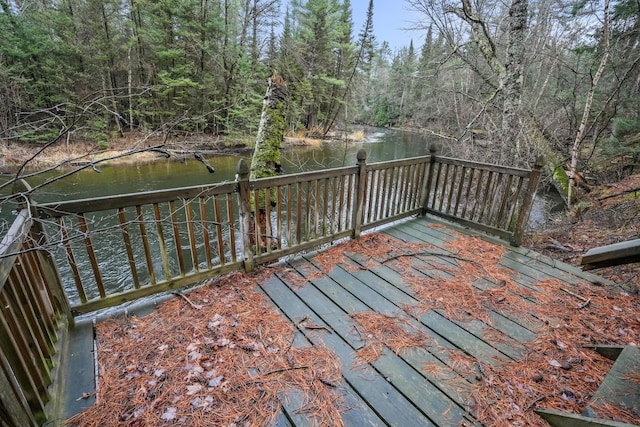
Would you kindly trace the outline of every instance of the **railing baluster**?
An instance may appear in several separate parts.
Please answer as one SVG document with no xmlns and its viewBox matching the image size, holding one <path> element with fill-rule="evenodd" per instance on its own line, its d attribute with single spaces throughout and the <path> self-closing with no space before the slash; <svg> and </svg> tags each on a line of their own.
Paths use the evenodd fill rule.
<svg viewBox="0 0 640 427">
<path fill-rule="evenodd" d="M 456 216 L 460 205 L 461 203 L 462 192 L 464 187 L 464 181 L 467 169 L 466 166 L 462 166 L 461 174 L 458 186 L 458 191 L 456 197 L 456 201 L 454 205 L 454 210 L 453 215 Z"/>
<path fill-rule="evenodd" d="M 345 214 L 345 230 L 351 224 L 353 224 L 354 213 L 352 209 L 353 188 L 354 188 L 356 178 L 355 175 L 349 175 L 347 185 L 348 185 L 347 190 L 347 194 Z"/>
<path fill-rule="evenodd" d="M 43 323 L 44 330 L 51 343 L 51 351 L 55 350 L 53 344 L 57 339 L 57 330 L 56 311 L 52 304 L 53 298 L 52 294 L 47 285 L 43 271 L 40 265 L 41 260 L 36 252 L 28 252 L 22 255 L 25 259 L 24 264 L 24 279 L 28 287 L 31 291 L 33 300 L 37 303 L 37 312 L 39 320 Z"/>
<path fill-rule="evenodd" d="M 68 263 L 71 269 L 74 280 L 75 285 L 81 302 L 86 304 L 87 299 L 73 251 L 71 246 L 66 227 L 64 224 L 63 218 L 57 218 L 56 221 L 61 233 L 62 241 L 66 254 Z"/>
<path fill-rule="evenodd" d="M 478 178 L 476 185 L 476 189 L 474 197 L 473 206 L 472 211 L 469 218 L 472 220 L 475 218 L 476 210 L 477 206 L 481 206 L 480 199 L 482 191 L 483 185 L 484 174 L 484 170 L 481 169 Z"/>
<path fill-rule="evenodd" d="M 194 271 L 199 272 L 199 264 L 197 252 L 196 240 L 194 226 L 193 213 L 191 209 L 191 205 L 190 201 L 184 200 L 185 217 L 187 222 L 187 229 L 190 246 L 191 256 L 192 260 L 192 264 Z"/>
<path fill-rule="evenodd" d="M 264 191 L 264 202 L 265 206 L 264 211 L 264 217 L 265 251 L 268 253 L 272 252 L 272 244 L 273 234 L 271 222 L 271 199 L 272 191 L 271 187 L 267 187 Z"/>
<path fill-rule="evenodd" d="M 476 169 L 475 168 L 471 168 L 468 180 L 467 188 L 464 199 L 464 203 L 461 215 L 462 218 L 466 218 L 466 214 L 468 206 L 472 202 L 470 196 L 471 198 L 471 190 L 474 180 L 475 171 Z"/>
<path fill-rule="evenodd" d="M 140 205 L 136 205 L 136 219 L 139 225 L 140 232 L 148 271 L 150 278 L 150 284 L 154 286 L 157 282 L 151 254 L 143 212 Z M 154 204 L 154 209 L 156 213 L 156 223 L 160 233 L 162 229 L 157 204 Z M 163 248 L 164 242 L 161 233 L 159 235 L 160 244 L 161 244 Z M 166 258 L 166 249 L 163 253 L 163 261 L 168 265 Z"/>
<path fill-rule="evenodd" d="M 179 223 L 178 218 L 178 209 L 177 211 L 175 200 L 171 200 L 169 203 L 171 221 L 175 246 L 176 253 L 178 260 L 180 275 L 183 277 L 185 274 L 184 256 L 182 250 L 180 231 Z"/>
<path fill-rule="evenodd" d="M 302 199 L 301 184 L 296 182 L 297 203 L 296 208 L 297 208 L 296 223 L 296 242 L 298 245 L 301 243 L 302 225 Z"/>
<path fill-rule="evenodd" d="M 500 225 L 504 220 L 504 215 L 508 200 L 510 198 L 512 187 L 512 182 L 514 176 L 510 175 L 507 177 L 507 181 L 504 187 L 504 190 L 497 217 L 494 223 L 496 227 L 500 227 Z"/>
<path fill-rule="evenodd" d="M 227 205 L 227 224 L 229 224 L 229 234 L 231 257 L 231 262 L 237 262 L 236 245 L 235 234 L 235 219 L 233 204 L 233 197 L 230 193 L 226 195 Z M 217 218 L 216 221 L 221 222 Z M 221 256 L 224 257 L 224 255 Z"/>
<path fill-rule="evenodd" d="M 85 245 L 90 262 L 91 266 L 99 293 L 101 298 L 105 298 L 106 294 L 100 271 L 95 253 L 84 214 L 79 214 L 78 216 L 80 228 L 82 233 L 83 233 Z"/>
<path fill-rule="evenodd" d="M 207 213 L 207 201 L 203 196 L 198 197 L 199 203 L 200 218 L 202 230 L 202 236 L 204 247 L 206 261 L 208 270 L 212 268 L 212 263 L 211 244 L 209 236 L 209 223 Z M 222 263 L 224 261 L 224 257 L 220 257 Z"/>
<path fill-rule="evenodd" d="M 518 177 L 517 182 L 516 189 L 511 198 L 509 205 L 509 212 L 506 217 L 506 221 L 504 225 L 505 228 L 510 231 L 513 231 L 515 224 L 515 219 L 514 217 L 518 203 L 521 192 L 524 179 L 523 177 Z"/>
<path fill-rule="evenodd" d="M 445 167 L 444 177 L 442 183 L 441 193 L 439 197 L 438 211 L 442 212 L 445 199 L 446 199 L 446 195 L 448 186 L 448 182 L 450 165 L 447 163 Z"/>
<path fill-rule="evenodd" d="M 171 273 L 169 260 L 162 223 L 162 219 L 159 204 L 155 202 L 153 205 L 154 215 L 159 246 L 164 270 L 165 274 L 165 278 L 167 281 L 171 280 Z M 147 263 L 151 262 L 151 258 L 149 246 L 145 228 L 143 243 L 146 242 L 145 247 L 148 252 Z M 141 206 L 138 215 L 142 215 Z M 143 216 L 141 224 L 145 225 Z M 154 281 L 151 283 L 155 283 L 155 279 Z"/>
<path fill-rule="evenodd" d="M 307 181 L 306 205 L 306 224 L 305 237 L 305 241 L 311 241 L 311 235 L 312 215 L 313 215 L 311 207 L 312 193 L 311 189 L 312 185 L 311 181 Z"/>
<path fill-rule="evenodd" d="M 123 240 L 125 244 L 125 249 L 127 253 L 128 262 L 134 283 L 134 288 L 139 289 L 140 287 L 140 282 L 137 271 L 136 264 L 133 252 L 133 246 L 132 246 L 128 228 L 128 225 L 125 214 L 125 208 L 118 208 L 118 215 L 120 227 L 123 235 Z"/>
<path fill-rule="evenodd" d="M 439 190 L 440 180 L 442 165 L 441 163 L 437 163 L 437 170 L 435 173 L 436 175 L 435 184 L 432 191 L 433 195 L 431 207 L 434 210 L 438 199 L 438 194 Z"/>
<path fill-rule="evenodd" d="M 369 195 L 368 202 L 366 222 L 368 223 L 372 221 L 372 216 L 375 209 L 374 204 L 374 200 L 377 205 L 377 200 L 376 193 L 379 188 L 379 170 L 373 170 L 367 173 L 367 186 L 365 186 L 365 192 Z"/>
<path fill-rule="evenodd" d="M 2 348 L 7 350 L 5 356 L 13 374 L 21 385 L 21 389 L 31 407 L 36 407 L 39 411 L 44 411 L 45 403 L 49 396 L 45 383 L 38 369 L 35 364 L 22 330 L 16 323 L 15 314 L 7 299 L 4 291 L 0 293 L 0 303 L 4 308 L 0 317 L 0 341 L 2 344 Z"/>
<path fill-rule="evenodd" d="M 330 202 L 329 195 L 329 179 L 325 178 L 323 181 L 324 188 L 323 195 L 323 201 L 322 218 L 323 216 L 322 225 L 322 235 L 323 237 L 330 233 L 330 222 L 328 227 L 327 223 L 329 220 L 328 216 L 329 212 L 328 210 Z"/>
<path fill-rule="evenodd" d="M 18 302 L 23 317 L 26 321 L 24 326 L 28 327 L 29 333 L 33 340 L 38 344 L 33 346 L 41 353 L 43 359 L 51 357 L 55 352 L 54 343 L 49 334 L 46 330 L 44 322 L 40 322 L 40 317 L 38 313 L 43 313 L 47 311 L 38 302 L 42 299 L 35 293 L 24 265 L 24 256 L 20 256 L 20 261 L 15 264 L 10 274 L 10 281 L 16 285 L 13 288 L 14 296 Z M 47 368 L 46 375 L 49 373 Z"/>
<path fill-rule="evenodd" d="M 282 236 L 283 238 L 282 229 L 282 200 L 283 202 L 282 186 L 278 185 L 276 188 L 276 230 L 277 228 L 276 237 L 276 245 L 278 250 L 282 250 Z"/>
<path fill-rule="evenodd" d="M 291 247 L 294 243 L 292 225 L 293 227 L 293 219 L 292 215 L 293 209 L 293 185 L 288 183 L 287 188 L 287 216 L 286 214 L 287 220 L 287 246 Z M 299 224 L 299 215 L 296 219 L 297 224 Z M 299 199 L 296 205 L 299 206 Z"/>
<path fill-rule="evenodd" d="M 453 165 L 452 178 L 451 176 L 448 194 L 446 213 L 449 214 L 451 210 L 451 205 L 454 192 L 455 194 L 455 189 L 457 182 L 456 180 L 457 176 L 457 165 Z"/>
<path fill-rule="evenodd" d="M 343 221 L 344 215 L 345 217 L 346 212 L 344 212 L 345 206 L 345 186 L 348 176 L 342 175 L 339 179 L 338 186 L 339 184 L 339 195 L 336 197 L 339 197 L 339 206 L 337 222 L 337 227 L 336 232 L 340 232 L 345 229 Z"/>
<path fill-rule="evenodd" d="M 400 167 L 394 167 L 390 169 L 391 173 L 389 187 L 389 195 L 387 198 L 387 206 L 385 218 L 387 218 L 393 215 L 397 212 L 398 202 L 399 204 L 398 195 L 398 187 L 400 179 Z"/>
<path fill-rule="evenodd" d="M 491 190 L 493 186 L 493 180 L 494 172 L 490 171 L 488 175 L 486 186 L 485 186 L 481 204 L 480 206 L 481 208 L 478 217 L 478 222 L 482 222 L 485 216 L 487 209 L 487 203 L 489 200 L 489 195 L 491 194 Z"/>
<path fill-rule="evenodd" d="M 7 315 L 2 320 L 6 322 L 4 331 L 0 330 L 5 338 L 11 341 L 16 352 L 13 356 L 14 360 L 24 367 L 24 372 L 28 377 L 28 381 L 32 383 L 35 391 L 33 398 L 37 399 L 38 403 L 43 407 L 43 402 L 49 399 L 49 394 L 46 387 L 51 383 L 51 377 L 49 372 L 45 368 L 44 356 L 25 328 L 27 324 L 22 312 L 22 308 L 19 303 L 12 294 L 11 290 L 12 285 L 4 288 L 0 295 L 0 304 L 4 307 L 4 311 Z"/>
</svg>

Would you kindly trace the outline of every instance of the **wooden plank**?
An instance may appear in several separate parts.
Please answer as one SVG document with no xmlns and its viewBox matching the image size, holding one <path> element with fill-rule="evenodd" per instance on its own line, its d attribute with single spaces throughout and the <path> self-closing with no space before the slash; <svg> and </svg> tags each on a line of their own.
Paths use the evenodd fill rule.
<svg viewBox="0 0 640 427">
<path fill-rule="evenodd" d="M 155 203 L 154 202 L 153 207 L 155 222 L 158 239 L 158 243 L 166 280 L 170 280 L 171 276 L 170 266 L 164 233 L 164 230 L 162 224 L 162 218 L 160 210 L 159 204 Z M 145 239 L 142 241 L 146 241 L 145 247 L 148 247 L 148 242 L 145 234 Z M 150 258 L 146 259 L 149 263 Z"/>
<path fill-rule="evenodd" d="M 535 332 L 542 323 L 533 319 L 524 319 L 518 316 L 517 321 L 512 320 L 508 312 L 504 313 L 497 309 L 493 309 L 488 311 L 492 324 L 487 325 L 503 333 L 519 342 L 525 342 L 535 339 Z M 416 257 L 415 264 L 415 274 L 424 274 L 434 278 L 440 275 L 443 277 L 451 277 L 448 273 L 435 270 L 428 264 Z M 404 224 L 385 231 L 386 233 L 395 237 L 401 238 L 412 235 L 404 235 L 402 231 L 411 232 L 411 230 L 405 230 Z M 492 288 L 496 288 L 497 284 L 488 282 L 489 281 L 474 281 L 473 286 L 482 291 Z M 456 267 L 456 264 L 449 259 L 445 257 L 433 257 L 443 264 Z M 533 305 L 533 303 L 518 293 L 511 294 L 516 298 L 521 298 Z M 484 333 L 480 334 L 481 328 L 474 329 L 479 333 L 478 338 L 483 339 Z M 509 352 L 513 352 L 508 343 L 503 347 Z M 450 253 L 445 249 L 440 249 L 445 253 Z M 513 353 L 512 357 L 517 356 L 517 353 Z M 515 348 L 520 346 L 514 343 Z M 519 283 L 515 279 L 514 283 Z"/>
<path fill-rule="evenodd" d="M 210 270 L 187 274 L 183 277 L 173 279 L 161 282 L 155 282 L 137 289 L 133 289 L 118 293 L 111 294 L 105 298 L 92 300 L 72 306 L 71 309 L 74 315 L 78 315 L 101 309 L 118 305 L 144 297 L 162 292 L 193 285 L 198 282 L 213 277 L 240 270 L 242 263 L 238 261 L 234 263 L 228 263 L 224 266 L 215 267 Z"/>
<path fill-rule="evenodd" d="M 434 358 L 426 358 L 412 366 L 402 357 L 386 349 L 383 355 L 372 364 L 385 378 L 392 379 L 392 383 L 433 421 L 438 425 L 459 425 L 462 420 L 468 420 L 465 410 L 460 406 L 464 403 L 457 401 L 465 391 L 463 386 L 450 391 L 454 398 L 442 392 L 440 388 L 426 379 L 422 372 L 425 362 L 434 361 Z M 364 295 L 370 295 L 375 299 L 377 294 L 366 290 L 358 295 L 354 295 L 344 288 L 344 276 L 339 279 L 340 284 L 326 276 L 315 280 L 297 292 L 316 313 L 331 313 L 331 315 L 321 315 L 330 327 L 356 349 L 364 343 L 359 335 L 353 333 L 356 324 L 346 314 L 371 310 L 403 319 L 414 325 L 416 331 L 424 328 L 400 311 L 396 306 L 381 298 L 377 298 L 378 303 L 385 304 L 385 308 L 375 307 L 360 298 Z M 307 274 L 309 270 L 316 270 L 309 265 L 296 262 L 293 266 L 300 274 Z M 350 290 L 366 288 L 352 279 Z M 349 275 L 341 269 L 342 276 Z M 439 342 L 431 344 L 438 347 Z M 335 320 L 334 315 L 340 318 Z"/>
<path fill-rule="evenodd" d="M 56 202 L 41 204 L 37 205 L 37 211 L 40 218 L 46 218 L 51 217 L 56 218 L 72 214 L 77 214 L 91 212 L 96 212 L 136 206 L 149 205 L 156 203 L 162 203 L 181 198 L 188 199 L 236 192 L 237 184 L 232 182 L 227 183 L 219 183 L 209 186 L 197 186 L 177 188 L 166 190 L 147 191 L 138 193 L 100 197 L 64 202 Z"/>
<path fill-rule="evenodd" d="M 609 245 L 593 248 L 587 251 L 582 257 L 581 262 L 583 266 L 583 270 L 589 270 L 611 266 L 631 263 L 640 262 L 640 239 L 634 239 Z"/>
<path fill-rule="evenodd" d="M 555 410 L 540 408 L 533 410 L 544 419 L 552 426 L 557 427 L 635 427 L 633 425 L 626 423 L 587 417 L 580 415 Z"/>
<path fill-rule="evenodd" d="M 457 425 L 466 418 L 466 413 L 460 406 L 450 399 L 418 372 L 423 368 L 415 369 L 387 348 L 381 357 L 372 363 L 373 367 L 402 394 L 421 410 L 430 420 L 438 425 Z M 296 292 L 315 312 L 320 314 L 323 319 L 332 330 L 355 349 L 361 347 L 364 343 L 359 335 L 354 334 L 355 323 L 348 315 L 346 308 L 349 313 L 353 312 L 368 311 L 370 308 L 353 298 L 349 298 L 337 287 L 331 289 L 324 286 L 334 282 L 330 278 L 326 277 L 312 281 L 313 285 L 308 285 Z M 341 306 L 336 308 L 336 299 L 340 300 Z M 368 402 L 375 407 L 376 402 Z"/>
<path fill-rule="evenodd" d="M 626 347 L 619 345 L 596 345 L 594 346 L 583 346 L 586 348 L 590 348 L 594 350 L 603 356 L 611 360 L 616 360 L 622 351 Z"/>
<path fill-rule="evenodd" d="M 598 417 L 598 406 L 603 405 L 614 405 L 625 409 L 636 414 L 640 414 L 640 384 L 628 376 L 640 373 L 640 348 L 636 346 L 627 346 L 622 351 L 609 372 L 604 379 L 584 411 L 582 415 Z"/>
<path fill-rule="evenodd" d="M 408 316 L 404 318 L 413 328 L 426 334 L 429 338 L 430 344 L 428 349 L 421 349 L 417 352 L 413 352 L 400 356 L 417 370 L 422 371 L 426 363 L 438 365 L 442 373 L 449 370 L 454 374 L 443 381 L 441 377 L 436 378 L 427 372 L 422 372 L 430 381 L 446 392 L 448 396 L 462 406 L 466 403 L 463 399 L 466 388 L 461 382 L 468 381 L 468 385 L 475 380 L 471 377 L 465 377 L 466 372 L 456 373 L 457 366 L 450 352 L 455 346 L 420 323 L 417 319 Z M 414 305 L 417 301 L 413 297 L 396 286 L 402 287 L 402 277 L 388 268 L 389 276 L 397 277 L 397 280 L 388 281 L 367 270 L 359 270 L 351 273 L 357 281 L 350 288 L 362 288 L 364 292 L 374 292 L 384 297 L 394 304 L 398 312 L 405 304 Z M 328 275 L 335 280 L 340 280 L 338 272 L 347 273 L 342 268 L 336 268 Z"/>
<path fill-rule="evenodd" d="M 505 246 L 505 253 L 514 254 L 524 257 L 530 262 L 535 261 L 551 267 L 559 273 L 568 273 L 568 278 L 575 280 L 577 278 L 597 284 L 604 284 L 614 286 L 614 283 L 597 275 L 583 271 L 579 268 L 557 260 L 528 248 L 506 245 L 507 241 L 482 233 L 481 231 L 468 228 L 465 227 L 462 221 L 455 223 L 443 221 L 434 216 L 425 216 L 406 223 L 418 229 L 431 230 L 437 230 L 429 225 L 433 224 L 445 225 L 437 229 L 444 233 L 452 233 L 456 232 L 472 236 L 479 236 L 485 240 L 493 243 Z"/>
<path fill-rule="evenodd" d="M 32 220 L 28 210 L 22 209 L 19 213 L 0 243 L 0 291 L 1 291 L 15 261 L 17 254 L 23 246 L 24 239 L 28 236 L 28 232 L 32 224 Z"/>
<path fill-rule="evenodd" d="M 343 367 L 342 374 L 345 380 L 362 398 L 373 409 L 371 413 L 363 411 L 362 418 L 357 418 L 353 425 L 369 423 L 375 425 L 379 423 L 375 418 L 381 418 L 396 426 L 410 426 L 431 425 L 425 417 L 401 394 L 388 381 L 371 369 L 352 369 L 356 362 L 353 347 L 348 344 L 337 334 L 329 333 L 321 335 L 304 330 L 305 335 L 315 345 L 325 346 L 332 349 L 340 359 Z M 299 293 L 295 293 L 280 280 L 274 277 L 261 284 L 263 290 L 280 310 L 294 323 L 307 316 L 313 323 L 325 326 L 330 326 L 300 299 Z M 343 416 L 343 420 L 351 414 L 349 410 Z M 330 316 L 332 312 L 322 311 Z"/>
</svg>

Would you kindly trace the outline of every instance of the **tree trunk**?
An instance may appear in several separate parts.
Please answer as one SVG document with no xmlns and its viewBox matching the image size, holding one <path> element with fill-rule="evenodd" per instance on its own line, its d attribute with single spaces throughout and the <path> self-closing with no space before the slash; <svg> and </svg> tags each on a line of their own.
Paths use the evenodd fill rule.
<svg viewBox="0 0 640 427">
<path fill-rule="evenodd" d="M 287 93 L 287 87 L 285 81 L 275 72 L 274 75 L 269 79 L 256 139 L 255 150 L 252 158 L 250 179 L 255 179 L 275 176 L 281 173 L 281 151 L 285 130 L 285 109 Z M 253 225 L 258 225 L 261 234 L 257 237 L 255 229 L 252 233 L 255 242 L 263 248 L 269 244 L 273 247 L 278 244 L 270 236 L 266 215 L 267 204 L 271 205 L 276 202 L 274 193 L 268 194 L 264 191 L 259 192 L 257 200 L 253 199 L 251 208 L 257 218 Z"/>
<path fill-rule="evenodd" d="M 586 131 L 595 92 L 597 86 L 606 66 L 610 52 L 609 33 L 609 0 L 605 0 L 604 9 L 603 38 L 604 52 L 597 71 L 593 78 L 592 83 L 586 98 L 583 114 L 578 130 L 571 149 L 571 158 L 569 170 L 569 183 L 567 191 L 567 200 L 569 207 L 573 202 L 573 194 L 576 183 L 576 175 L 578 167 L 579 149 L 586 135 Z"/>
<path fill-rule="evenodd" d="M 525 49 L 525 42 L 527 23 L 528 0 L 513 0 L 509 10 L 508 32 L 509 38 L 505 67 L 505 76 L 503 86 L 503 99 L 502 134 L 503 147 L 510 151 L 512 159 L 517 159 L 520 154 L 520 147 L 518 135 L 520 130 L 519 121 L 519 114 L 522 90 L 522 73 Z"/>
</svg>

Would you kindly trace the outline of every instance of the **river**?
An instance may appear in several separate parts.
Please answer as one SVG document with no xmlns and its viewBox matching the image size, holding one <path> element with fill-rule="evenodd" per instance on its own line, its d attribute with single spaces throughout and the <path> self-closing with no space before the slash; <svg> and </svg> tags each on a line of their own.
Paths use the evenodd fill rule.
<svg viewBox="0 0 640 427">
<path fill-rule="evenodd" d="M 173 158 L 138 164 L 99 165 L 99 173 L 89 168 L 67 177 L 63 180 L 48 185 L 34 194 L 33 198 L 40 203 L 54 201 L 86 198 L 155 190 L 168 188 L 216 183 L 235 179 L 235 172 L 238 161 L 243 157 L 250 161 L 250 152 L 243 155 L 214 155 L 207 159 L 215 169 L 215 173 L 209 173 L 203 164 L 190 157 L 183 162 Z M 422 134 L 403 131 L 383 129 L 371 129 L 362 142 L 328 142 L 313 146 L 294 146 L 283 149 L 282 165 L 285 173 L 295 173 L 356 164 L 356 152 L 362 148 L 367 150 L 367 162 L 376 162 L 424 155 L 428 153 L 428 145 L 431 141 Z M 29 183 L 33 186 L 55 175 L 46 174 L 35 178 L 29 179 Z"/>
<path fill-rule="evenodd" d="M 100 165 L 98 172 L 88 168 L 46 186 L 34 193 L 33 199 L 40 203 L 140 192 L 169 188 L 216 183 L 235 179 L 235 172 L 238 161 L 243 157 L 250 161 L 250 152 L 243 155 L 214 155 L 207 159 L 215 169 L 215 173 L 209 173 L 203 164 L 190 157 L 182 161 L 172 158 L 136 164 Z M 366 128 L 365 138 L 359 142 L 343 142 L 335 141 L 312 146 L 294 146 L 283 149 L 283 168 L 285 173 L 295 173 L 356 164 L 356 154 L 359 149 L 366 149 L 368 162 L 377 162 L 419 156 L 428 154 L 428 146 L 435 139 L 422 133 L 380 128 Z M 545 222 L 549 212 L 562 208 L 560 199 L 556 194 L 542 191 L 536 200 L 531 217 L 530 225 L 535 227 Z M 30 185 L 34 186 L 56 175 L 56 171 L 28 179 Z M 8 209 L 0 207 L 0 220 L 11 221 Z M 0 230 L 6 230 L 6 224 Z"/>
<path fill-rule="evenodd" d="M 79 199 L 215 183 L 234 180 L 237 163 L 243 157 L 250 161 L 250 152 L 243 155 L 215 155 L 207 159 L 215 169 L 215 173 L 209 173 L 203 164 L 191 157 L 182 161 L 172 158 L 137 164 L 99 165 L 99 172 L 91 169 L 83 170 L 45 186 L 34 193 L 33 200 L 42 203 L 52 201 Z M 290 147 L 283 150 L 283 166 L 285 173 L 295 173 L 356 164 L 356 152 L 363 148 L 367 153 L 367 162 L 377 162 L 425 155 L 432 140 L 423 134 L 387 129 L 369 129 L 363 141 L 355 143 L 333 142 L 312 146 L 302 146 Z M 113 292 L 131 287 L 130 269 L 126 263 L 119 263 L 104 267 L 104 280 L 110 284 L 108 291 Z M 553 196 L 544 193 L 536 199 L 529 226 L 535 226 L 545 222 L 547 213 L 556 201 Z M 109 235 L 95 236 L 94 243 L 105 259 L 112 261 L 121 258 L 121 254 L 109 244 Z M 73 302 L 79 301 L 67 263 L 61 263 L 61 271 L 65 288 Z M 29 179 L 29 183 L 34 186 L 56 175 L 55 171 Z M 0 216 L 4 223 L 0 230 L 6 230 L 12 218 L 8 209 L 3 209 Z M 65 258 L 62 248 L 53 256 Z"/>
</svg>

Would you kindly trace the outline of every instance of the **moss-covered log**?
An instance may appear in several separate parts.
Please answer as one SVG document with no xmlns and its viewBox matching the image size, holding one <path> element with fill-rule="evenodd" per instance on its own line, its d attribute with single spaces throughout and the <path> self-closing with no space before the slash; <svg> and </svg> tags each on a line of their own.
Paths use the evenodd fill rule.
<svg viewBox="0 0 640 427">
<path fill-rule="evenodd" d="M 269 79 L 258 130 L 251 166 L 250 179 L 255 179 L 276 176 L 282 172 L 281 161 L 281 151 L 285 130 L 285 109 L 287 93 L 287 87 L 285 81 L 275 72 Z M 265 230 L 266 221 L 265 212 L 267 203 L 275 203 L 275 194 L 266 195 L 262 190 L 258 195 L 258 201 L 252 197 L 251 206 L 261 230 Z M 260 246 L 266 246 L 268 235 L 260 239 Z"/>
</svg>

